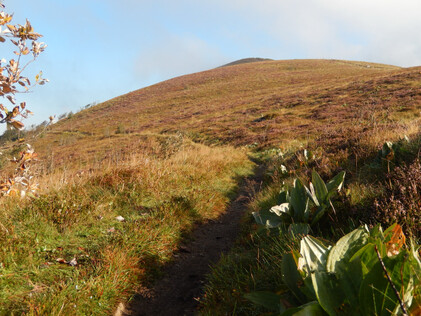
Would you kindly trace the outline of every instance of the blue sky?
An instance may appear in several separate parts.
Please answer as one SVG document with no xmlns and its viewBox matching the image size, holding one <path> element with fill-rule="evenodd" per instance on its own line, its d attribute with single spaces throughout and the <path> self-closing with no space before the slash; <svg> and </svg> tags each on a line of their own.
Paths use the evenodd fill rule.
<svg viewBox="0 0 421 316">
<path fill-rule="evenodd" d="M 30 20 L 36 31 L 44 35 L 42 39 L 49 47 L 28 70 L 27 75 L 32 76 L 41 69 L 50 81 L 47 85 L 34 88 L 33 93 L 17 96 L 20 101 L 26 100 L 30 109 L 36 114 L 26 124 L 38 123 L 53 115 L 71 111 L 75 112 L 88 103 L 105 101 L 111 98 L 172 77 L 208 69 L 245 57 L 263 57 L 277 59 L 328 58 L 370 61 L 408 67 L 421 65 L 421 20 L 419 16 L 421 1 L 417 0 L 260 0 L 194 0 L 156 0 L 152 1 L 134 0 L 36 0 L 5 0 L 6 12 L 14 13 L 14 23 L 24 24 L 26 17 Z M 2 48 L 0 57 L 10 58 Z"/>
</svg>

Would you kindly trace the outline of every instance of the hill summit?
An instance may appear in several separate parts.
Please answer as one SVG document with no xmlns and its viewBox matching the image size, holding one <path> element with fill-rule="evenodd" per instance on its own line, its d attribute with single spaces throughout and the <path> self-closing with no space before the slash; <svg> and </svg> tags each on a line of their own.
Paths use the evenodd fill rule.
<svg viewBox="0 0 421 316">
<path fill-rule="evenodd" d="M 267 61 L 273 61 L 273 59 L 265 58 L 260 58 L 254 57 L 252 58 L 245 58 L 231 62 L 227 64 L 221 66 L 219 67 L 223 67 L 237 65 L 248 63 L 258 62 Z"/>
</svg>

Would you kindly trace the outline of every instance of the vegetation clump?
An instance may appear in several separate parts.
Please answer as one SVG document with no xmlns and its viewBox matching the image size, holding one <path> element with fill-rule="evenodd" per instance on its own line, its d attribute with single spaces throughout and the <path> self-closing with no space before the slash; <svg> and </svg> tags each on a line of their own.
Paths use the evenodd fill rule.
<svg viewBox="0 0 421 316">
<path fill-rule="evenodd" d="M 374 221 L 380 222 L 389 225 L 395 222 L 401 223 L 406 231 L 419 240 L 421 237 L 421 162 L 417 158 L 413 163 L 408 166 L 404 165 L 395 168 L 392 173 L 387 176 L 388 180 L 385 186 L 385 193 L 374 202 Z"/>
<path fill-rule="evenodd" d="M 344 171 L 339 173 L 327 183 L 323 181 L 318 173 L 313 170 L 312 175 L 312 182 L 310 182 L 309 187 L 305 186 L 299 178 L 295 179 L 293 186 L 290 190 L 286 189 L 281 191 L 278 198 L 280 204 L 272 207 L 268 210 L 262 210 L 253 214 L 258 224 L 265 225 L 271 228 L 283 226 L 288 228 L 289 231 L 294 234 L 307 234 L 310 230 L 310 226 L 315 226 L 325 214 L 330 207 L 334 210 L 331 199 L 343 186 L 345 175 Z"/>
<path fill-rule="evenodd" d="M 419 252 L 419 246 L 412 241 L 410 247 L 405 247 L 405 237 L 400 226 L 395 224 L 389 227 L 384 233 L 379 225 L 369 231 L 366 227 L 361 227 L 344 236 L 335 245 L 328 245 L 319 239 L 309 236 L 302 237 L 300 251 L 291 252 L 284 255 L 282 259 L 282 274 L 283 280 L 293 295 L 292 299 L 285 295 L 265 292 L 249 293 L 246 297 L 273 310 L 276 315 L 346 315 L 408 315 L 409 311 L 414 314 L 420 312 L 420 305 L 419 296 L 421 292 L 421 264 Z M 298 301 L 301 306 L 288 309 L 287 306 L 296 305 Z"/>
</svg>

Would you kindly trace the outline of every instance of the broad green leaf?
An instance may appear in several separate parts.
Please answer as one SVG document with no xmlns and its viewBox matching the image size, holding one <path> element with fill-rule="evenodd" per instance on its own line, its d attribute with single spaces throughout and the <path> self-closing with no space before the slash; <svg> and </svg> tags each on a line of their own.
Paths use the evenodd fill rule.
<svg viewBox="0 0 421 316">
<path fill-rule="evenodd" d="M 370 233 L 370 237 L 376 238 L 380 238 L 380 240 L 384 240 L 384 234 L 382 228 L 380 224 L 378 224 L 373 228 L 371 229 Z"/>
<path fill-rule="evenodd" d="M 324 214 L 327 210 L 327 206 L 326 205 L 322 205 L 318 207 L 315 213 L 312 221 L 311 224 L 312 225 L 316 224 L 323 216 Z"/>
<path fill-rule="evenodd" d="M 281 316 L 323 316 L 327 315 L 320 305 L 317 301 L 313 301 L 296 308 L 292 308 L 281 314 Z"/>
<path fill-rule="evenodd" d="M 399 302 L 381 266 L 380 262 L 377 262 L 367 274 L 362 283 L 359 294 L 361 308 L 365 315 L 370 315 L 389 316 L 391 312 L 399 309 Z M 406 258 L 408 254 L 406 251 L 401 251 L 399 255 L 391 258 L 387 257 L 383 258 L 384 264 L 392 281 L 399 293 L 400 297 L 408 302 L 411 298 L 411 292 L 413 288 L 413 276 L 412 276 L 410 264 Z"/>
<path fill-rule="evenodd" d="M 255 291 L 257 292 L 252 292 L 244 295 L 245 298 L 249 300 L 255 304 L 260 305 L 272 311 L 281 313 L 285 311 L 284 307 L 281 303 L 281 297 L 275 293 L 267 291 Z"/>
<path fill-rule="evenodd" d="M 354 230 L 350 233 L 341 238 L 332 248 L 329 253 L 327 257 L 327 264 L 326 266 L 327 272 L 340 273 L 345 270 L 346 270 L 346 266 L 354 254 L 363 247 L 367 243 L 368 237 L 368 231 L 363 227 Z"/>
<path fill-rule="evenodd" d="M 327 199 L 328 190 L 326 186 L 326 185 L 317 172 L 313 170 L 312 173 L 312 181 L 317 199 L 321 205 L 322 204 L 325 203 Z"/>
<path fill-rule="evenodd" d="M 254 217 L 257 224 L 263 225 L 268 227 L 269 228 L 273 228 L 281 226 L 283 222 L 281 218 L 268 210 L 262 210 L 258 212 L 253 212 L 252 214 Z"/>
<path fill-rule="evenodd" d="M 278 216 L 287 215 L 291 215 L 290 206 L 289 208 L 289 203 L 282 203 L 282 204 L 274 206 L 270 209 L 270 211 Z"/>
<path fill-rule="evenodd" d="M 329 251 L 330 247 L 326 247 L 321 241 L 311 236 L 307 236 L 302 239 L 300 244 L 301 264 L 299 264 L 299 268 L 304 270 L 308 274 L 318 269 L 325 271 L 325 266 L 327 255 Z"/>
<path fill-rule="evenodd" d="M 340 191 L 343 185 L 345 178 L 345 171 L 343 171 L 339 173 L 326 184 L 327 190 L 328 190 L 328 194 L 327 198 L 329 199 L 330 198 L 338 191 Z"/>
<path fill-rule="evenodd" d="M 360 314 L 359 301 L 359 291 L 363 277 L 363 268 L 362 264 L 360 260 L 355 260 L 348 263 L 345 270 L 340 274 L 336 274 L 338 278 L 339 285 L 345 296 L 345 301 L 341 308 L 342 313 L 351 315 Z"/>
<path fill-rule="evenodd" d="M 293 236 L 299 236 L 308 235 L 310 231 L 310 225 L 306 223 L 291 223 L 288 228 L 288 232 Z"/>
<path fill-rule="evenodd" d="M 289 199 L 288 191 L 286 190 L 284 190 L 280 192 L 278 198 L 278 204 L 282 204 L 288 202 L 288 197 Z"/>
<path fill-rule="evenodd" d="M 304 286 L 304 281 L 297 269 L 297 266 L 292 253 L 285 253 L 282 258 L 281 268 L 282 276 L 283 280 L 288 287 L 294 295 L 297 298 L 299 302 L 303 303 L 307 301 L 306 297 L 299 288 Z"/>
<path fill-rule="evenodd" d="M 302 183 L 299 179 L 295 179 L 293 188 L 291 191 L 290 203 L 293 209 L 293 211 L 292 215 L 295 222 L 303 222 L 305 217 L 306 212 L 308 212 L 309 205 L 308 204 L 308 198 L 304 187 Z"/>
<path fill-rule="evenodd" d="M 324 310 L 331 316 L 339 314 L 340 308 L 344 304 L 346 297 L 338 281 L 338 280 L 334 274 L 330 274 L 324 271 L 317 271 L 311 275 L 314 288 L 318 301 Z"/>
<path fill-rule="evenodd" d="M 389 237 L 389 239 L 385 239 L 385 242 L 387 242 L 391 239 L 390 238 L 392 235 L 393 230 L 395 230 L 395 228 L 397 224 L 398 223 L 394 223 L 385 230 L 384 233 L 385 238 Z"/>
<path fill-rule="evenodd" d="M 304 281 L 305 287 L 301 289 L 304 294 L 311 300 L 317 300 L 317 297 L 314 288 L 311 278 L 311 275 L 307 275 L 304 279 Z"/>
<path fill-rule="evenodd" d="M 378 261 L 377 253 L 376 253 L 375 249 L 375 245 L 374 243 L 370 243 L 368 244 L 367 244 L 354 254 L 350 260 L 351 262 L 355 260 L 357 260 L 361 262 L 362 266 L 362 270 L 363 276 L 368 273 L 371 269 Z"/>
<path fill-rule="evenodd" d="M 305 208 L 303 221 L 304 223 L 308 223 L 309 222 L 310 214 L 311 216 L 310 206 L 310 202 L 308 198 L 306 200 L 306 208 Z"/>
<path fill-rule="evenodd" d="M 365 271 L 365 266 L 362 264 L 360 259 L 350 262 L 351 258 L 361 249 L 366 245 L 368 237 L 368 232 L 365 227 L 360 227 L 340 239 L 332 248 L 327 256 L 326 269 L 328 273 L 335 273 L 338 279 L 338 283 L 348 301 L 352 305 L 358 305 L 358 296 L 363 274 Z M 344 311 L 349 308 L 349 304 L 343 306 Z"/>
<path fill-rule="evenodd" d="M 310 189 L 308 189 L 305 185 L 305 189 L 306 191 L 308 196 L 316 206 L 320 206 L 320 204 L 315 193 L 314 187 L 312 183 L 310 181 L 309 186 Z"/>
</svg>

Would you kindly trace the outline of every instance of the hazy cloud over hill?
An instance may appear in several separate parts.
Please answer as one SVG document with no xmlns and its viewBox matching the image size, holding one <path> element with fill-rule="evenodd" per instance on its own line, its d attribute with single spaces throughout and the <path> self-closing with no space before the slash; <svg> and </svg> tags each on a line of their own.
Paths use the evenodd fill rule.
<svg viewBox="0 0 421 316">
<path fill-rule="evenodd" d="M 162 78 L 167 78 L 204 70 L 216 67 L 222 64 L 225 60 L 224 56 L 215 48 L 209 45 L 203 40 L 193 37 L 185 37 L 166 34 L 141 50 L 135 66 L 138 76 L 144 79 L 152 81 L 158 81 Z"/>
<path fill-rule="evenodd" d="M 5 0 L 6 9 L 14 13 L 16 23 L 24 23 L 25 18 L 29 18 L 36 30 L 45 35 L 43 39 L 50 47 L 30 71 L 37 72 L 42 69 L 51 82 L 32 94 L 25 96 L 25 100 L 44 111 L 43 117 L 48 117 L 50 113 L 74 110 L 94 101 L 103 101 L 120 94 L 176 76 L 219 66 L 242 58 L 255 57 L 278 59 L 298 59 L 325 58 L 359 60 L 406 66 L 421 65 L 421 18 L 421 1 L 417 0 L 281 0 L 177 0 L 157 0 L 153 1 L 135 0 L 89 0 L 58 1 L 54 0 Z"/>
<path fill-rule="evenodd" d="M 235 15 L 248 20 L 264 33 L 270 33 L 274 39 L 286 44 L 294 50 L 301 49 L 301 56 L 308 58 L 331 58 L 369 60 L 404 66 L 421 65 L 421 38 L 418 33 L 421 28 L 421 20 L 418 15 L 421 10 L 421 2 L 416 0 L 395 1 L 391 0 L 362 0 L 348 1 L 326 0 L 303 1 L 285 0 L 287 1 L 263 0 L 258 2 L 249 0 L 218 1 L 220 8 L 228 9 Z"/>
</svg>

